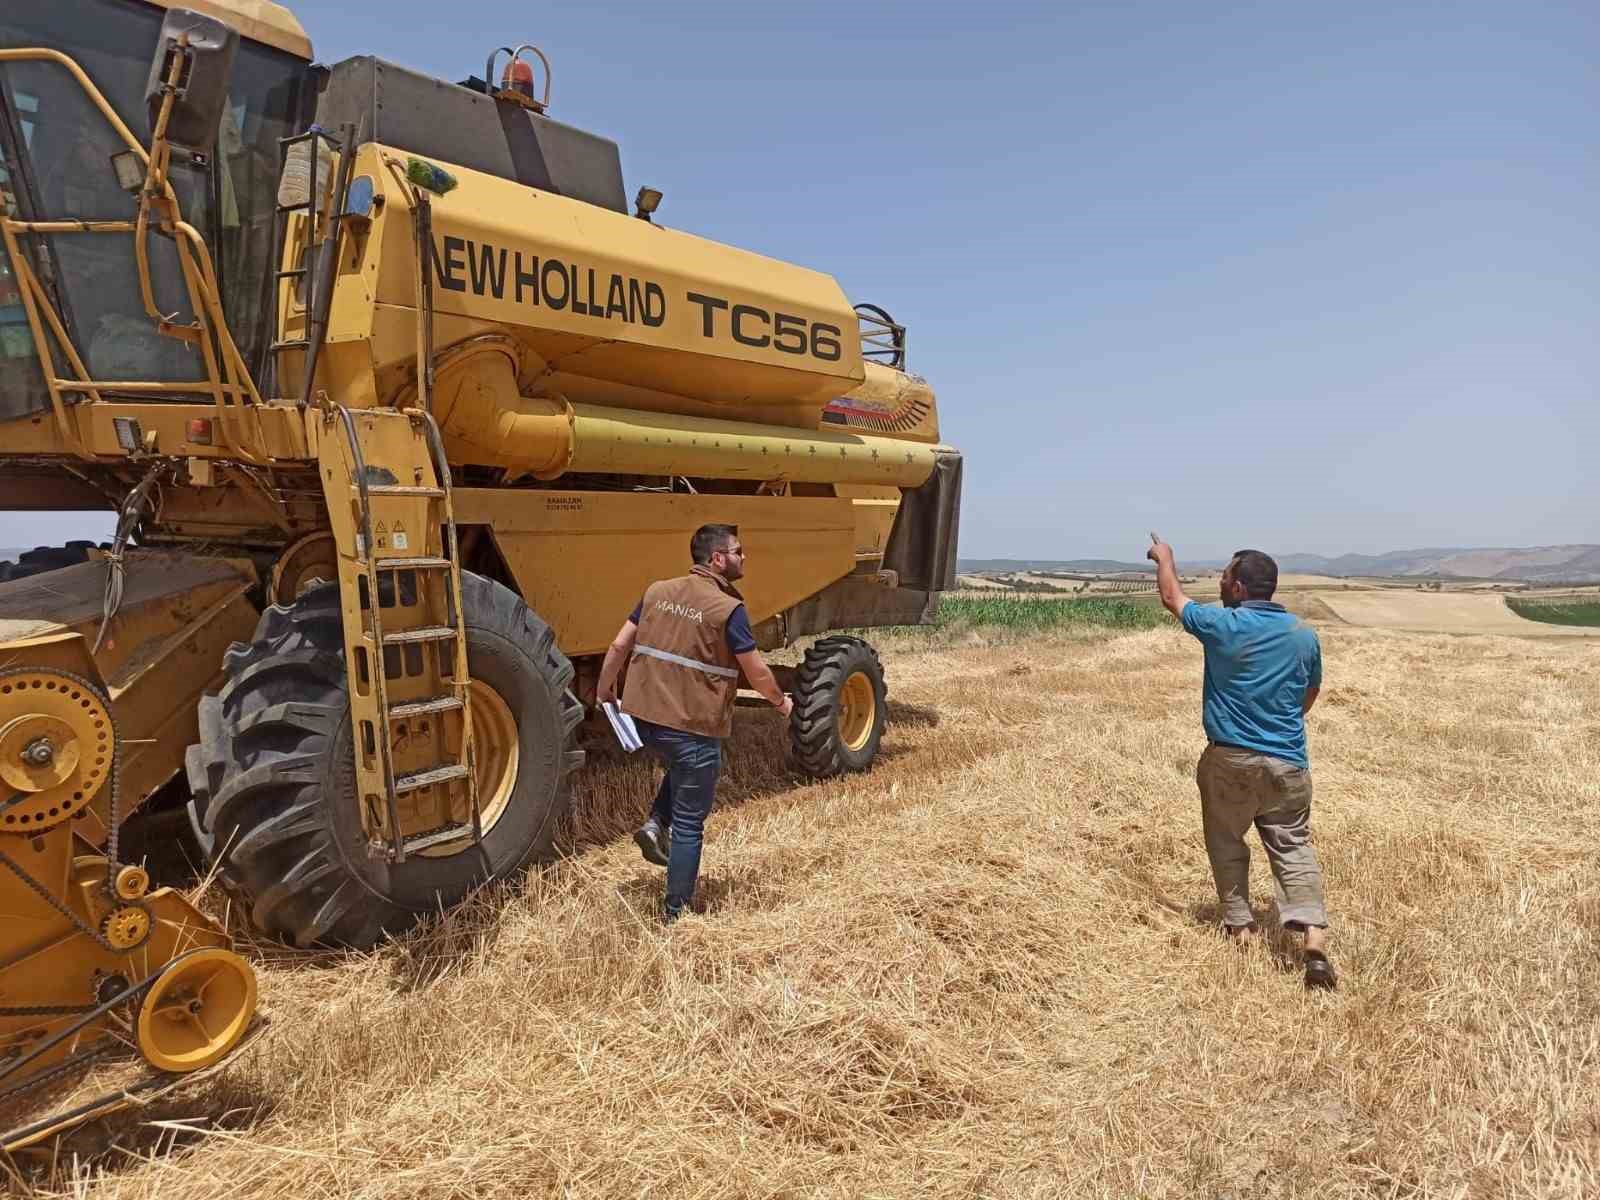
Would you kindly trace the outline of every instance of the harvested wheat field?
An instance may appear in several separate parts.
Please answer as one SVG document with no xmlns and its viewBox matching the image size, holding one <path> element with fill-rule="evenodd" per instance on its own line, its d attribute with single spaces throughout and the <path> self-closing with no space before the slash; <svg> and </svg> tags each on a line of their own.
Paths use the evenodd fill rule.
<svg viewBox="0 0 1600 1200">
<path fill-rule="evenodd" d="M 1600 637 L 1600 629 L 1550 624 L 1524 618 L 1507 607 L 1503 595 L 1455 592 L 1438 593 L 1411 591 L 1394 588 L 1359 592 L 1316 593 L 1343 621 L 1354 625 L 1433 632 L 1476 634 L 1500 634 L 1519 637 Z"/>
<path fill-rule="evenodd" d="M 644 768 L 603 750 L 581 788 L 573 857 L 516 892 L 487 896 L 470 912 L 368 957 L 267 956 L 260 974 L 273 1025 L 255 1049 L 216 1080 L 113 1126 L 117 1146 L 35 1180 L 40 1195 L 210 1200 L 220 1197 L 926 1197 L 1579 1197 L 1600 1195 L 1600 689 L 1600 644 L 1431 636 L 1334 627 L 1325 630 L 1326 692 L 1312 719 L 1319 841 L 1328 876 L 1341 991 L 1309 996 L 1275 926 L 1267 948 L 1244 952 L 1222 941 L 1200 838 L 1192 766 L 1199 749 L 1199 649 L 1172 627 L 1116 635 L 1064 633 L 1038 644 L 988 642 L 982 633 L 885 639 L 895 722 L 884 760 L 870 775 L 809 786 L 786 771 L 779 722 L 767 712 L 745 714 L 708 836 L 703 914 L 664 932 L 650 919 L 661 881 L 628 840 L 652 782 Z M 1271 891 L 1258 854 L 1255 895 L 1264 909 Z"/>
</svg>

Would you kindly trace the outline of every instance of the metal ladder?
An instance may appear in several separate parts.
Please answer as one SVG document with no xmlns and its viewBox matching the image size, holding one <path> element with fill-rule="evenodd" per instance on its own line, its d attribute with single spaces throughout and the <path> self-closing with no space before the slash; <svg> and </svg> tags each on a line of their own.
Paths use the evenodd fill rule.
<svg viewBox="0 0 1600 1200">
<path fill-rule="evenodd" d="M 322 479 L 339 552 L 339 580 L 351 704 L 356 774 L 364 828 L 392 862 L 469 836 L 482 854 L 482 825 L 473 754 L 470 688 L 457 532 L 453 514 L 450 471 L 436 421 L 423 409 L 351 409 L 330 404 L 325 409 L 318 449 Z M 397 764 L 396 727 L 417 738 L 427 762 L 413 749 L 406 765 Z M 431 792 L 436 821 L 429 821 L 419 805 L 407 820 L 401 799 Z"/>
</svg>

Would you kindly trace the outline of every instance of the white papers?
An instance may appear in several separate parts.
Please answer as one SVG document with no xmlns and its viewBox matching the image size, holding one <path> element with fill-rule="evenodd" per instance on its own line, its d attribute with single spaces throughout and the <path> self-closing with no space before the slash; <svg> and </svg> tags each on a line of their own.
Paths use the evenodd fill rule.
<svg viewBox="0 0 1600 1200">
<path fill-rule="evenodd" d="M 602 703 L 602 707 L 621 746 L 628 752 L 633 752 L 642 748 L 642 741 L 632 718 L 616 702 L 608 701 Z"/>
</svg>

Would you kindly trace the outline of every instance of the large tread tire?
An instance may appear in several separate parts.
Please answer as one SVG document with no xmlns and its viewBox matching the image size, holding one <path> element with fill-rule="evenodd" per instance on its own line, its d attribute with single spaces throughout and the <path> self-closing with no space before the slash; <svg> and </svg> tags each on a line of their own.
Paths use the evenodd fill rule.
<svg viewBox="0 0 1600 1200">
<path fill-rule="evenodd" d="M 793 756 L 804 773 L 819 778 L 868 770 L 878 754 L 887 719 L 886 686 L 881 660 L 872 645 L 860 639 L 837 634 L 820 640 L 808 649 L 796 674 L 790 730 Z M 874 704 L 871 727 L 864 743 L 854 748 L 846 742 L 840 727 L 841 692 L 847 679 L 860 672 L 870 680 Z"/>
<path fill-rule="evenodd" d="M 354 759 L 337 583 L 315 585 L 289 605 L 274 605 L 261 615 L 252 644 L 235 644 L 224 657 L 225 686 L 199 704 L 199 741 L 186 755 L 191 821 L 203 852 L 225 886 L 240 899 L 253 927 L 297 946 L 324 944 L 365 948 L 412 925 L 420 915 L 451 907 L 476 886 L 515 875 L 532 861 L 551 858 L 557 824 L 570 802 L 571 776 L 584 759 L 574 742 L 584 709 L 569 689 L 574 668 L 556 646 L 552 630 L 507 588 L 470 572 L 461 572 L 470 675 L 496 689 L 516 719 L 520 743 L 518 777 L 506 810 L 484 836 L 485 859 L 472 846 L 447 857 L 412 856 L 399 865 L 369 851 L 355 798 Z"/>
<path fill-rule="evenodd" d="M 67 542 L 64 546 L 54 547 L 41 546 L 21 553 L 16 561 L 0 562 L 0 583 L 26 578 L 88 561 L 90 552 L 97 548 L 94 542 L 80 539 Z"/>
</svg>

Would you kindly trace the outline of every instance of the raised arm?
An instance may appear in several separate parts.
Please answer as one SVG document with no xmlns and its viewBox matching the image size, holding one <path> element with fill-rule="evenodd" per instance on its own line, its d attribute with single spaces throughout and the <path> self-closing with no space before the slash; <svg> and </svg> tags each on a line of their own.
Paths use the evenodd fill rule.
<svg viewBox="0 0 1600 1200">
<path fill-rule="evenodd" d="M 1152 544 L 1147 551 L 1147 557 L 1156 563 L 1158 588 L 1163 605 L 1175 617 L 1180 617 L 1184 608 L 1190 601 L 1182 589 L 1177 572 L 1172 547 L 1151 533 Z"/>
</svg>

